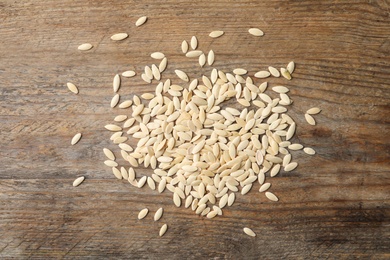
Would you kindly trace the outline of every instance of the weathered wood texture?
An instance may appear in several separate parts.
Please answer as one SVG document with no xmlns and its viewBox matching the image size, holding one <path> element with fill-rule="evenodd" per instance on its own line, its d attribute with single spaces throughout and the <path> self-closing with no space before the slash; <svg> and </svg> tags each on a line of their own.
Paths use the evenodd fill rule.
<svg viewBox="0 0 390 260">
<path fill-rule="evenodd" d="M 321 258 L 340 259 L 363 258 L 390 259 L 390 142 L 389 138 L 390 98 L 390 34 L 389 2 L 385 0 L 371 1 L 229 1 L 98 1 L 50 0 L 20 1 L 2 0 L 0 4 L 0 121 L 0 255 L 1 259 L 20 258 L 76 258 L 191 259 L 219 258 L 234 259 L 310 259 Z M 151 52 L 162 51 L 168 56 L 170 65 L 163 78 L 171 77 L 176 67 L 188 72 L 191 78 L 210 72 L 210 66 L 200 70 L 197 61 L 185 58 L 180 51 L 180 42 L 196 34 L 202 50 L 214 49 L 216 56 L 215 67 L 226 71 L 239 67 L 247 68 L 251 74 L 270 65 L 281 67 L 293 59 L 297 65 L 293 81 L 269 79 L 276 84 L 282 83 L 290 87 L 294 104 L 289 111 L 298 123 L 297 141 L 316 149 L 317 155 L 310 157 L 298 151 L 293 157 L 301 164 L 296 171 L 272 179 L 272 190 L 281 198 L 279 203 L 268 202 L 257 190 L 257 184 L 247 196 L 239 195 L 234 206 L 224 211 L 224 215 L 213 220 L 197 217 L 190 209 L 174 208 L 169 191 L 160 195 L 146 188 L 136 189 L 124 181 L 117 181 L 103 163 L 102 147 L 116 148 L 109 141 L 110 134 L 102 127 L 120 113 L 118 109 L 110 109 L 112 76 L 127 69 L 135 69 L 139 74 L 143 67 L 154 62 L 149 56 Z M 148 85 L 138 78 L 125 80 L 120 93 L 125 97 L 153 90 L 154 86 Z M 138 210 L 147 206 L 153 214 L 162 205 L 166 211 L 161 221 L 154 223 L 151 214 L 142 221 L 137 221 Z M 316 117 L 319 126 L 310 126 L 304 121 L 303 112 L 313 106 L 320 106 L 324 111 Z M 108 38 L 116 32 L 127 32 L 131 36 L 123 42 L 113 42 Z M 265 31 L 265 37 L 255 38 L 247 33 L 249 27 L 258 27 Z M 73 95 L 64 86 L 69 80 L 79 86 L 80 95 Z M 80 187 L 74 189 L 70 184 L 79 174 L 88 177 Z M 83 139 L 74 147 L 70 147 L 70 138 L 77 132 L 83 132 Z M 150 16 L 148 22 L 139 29 L 133 25 L 140 15 Z M 94 49 L 82 54 L 76 47 L 85 42 L 93 43 Z M 225 30 L 225 36 L 213 40 L 207 36 L 214 29 Z M 255 239 L 242 233 L 243 226 L 251 227 L 258 235 Z M 169 229 L 163 238 L 158 237 L 158 229 L 164 223 L 168 223 Z M 150 174 L 151 170 L 139 170 L 139 175 Z"/>
</svg>

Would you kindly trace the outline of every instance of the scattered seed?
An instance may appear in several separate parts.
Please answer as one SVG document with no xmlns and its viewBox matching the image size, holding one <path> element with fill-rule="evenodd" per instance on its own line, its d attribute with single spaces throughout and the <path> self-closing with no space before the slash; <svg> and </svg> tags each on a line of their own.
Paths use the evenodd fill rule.
<svg viewBox="0 0 390 260">
<path fill-rule="evenodd" d="M 215 38 L 221 37 L 224 33 L 224 31 L 212 31 L 209 35 L 210 37 Z"/>
<path fill-rule="evenodd" d="M 313 155 L 316 153 L 314 149 L 309 147 L 306 147 L 303 149 L 306 154 Z"/>
<path fill-rule="evenodd" d="M 215 55 L 213 50 L 210 50 L 208 54 L 207 61 L 208 61 L 208 65 L 212 66 L 211 65 L 214 63 L 215 57 Z"/>
<path fill-rule="evenodd" d="M 165 70 L 167 66 L 167 59 L 165 56 L 160 63 L 158 68 L 160 73 L 162 73 L 164 70 L 165 72 Z"/>
<path fill-rule="evenodd" d="M 181 49 L 183 53 L 187 53 L 188 51 L 189 46 L 188 45 L 187 41 L 184 40 L 181 45 Z"/>
<path fill-rule="evenodd" d="M 265 196 L 270 200 L 273 201 L 277 201 L 279 200 L 277 196 L 271 192 L 265 192 Z"/>
<path fill-rule="evenodd" d="M 268 69 L 272 76 L 276 77 L 280 77 L 280 72 L 275 68 L 271 66 L 269 66 Z"/>
<path fill-rule="evenodd" d="M 317 114 L 321 112 L 321 109 L 317 107 L 312 107 L 314 108 L 311 108 L 305 112 L 308 114 L 311 115 Z"/>
<path fill-rule="evenodd" d="M 237 75 L 245 75 L 247 72 L 247 70 L 241 68 L 237 68 L 233 70 L 233 73 Z"/>
<path fill-rule="evenodd" d="M 188 82 L 189 80 L 189 79 L 186 73 L 180 70 L 175 70 L 175 72 L 178 77 L 184 81 Z"/>
<path fill-rule="evenodd" d="M 119 102 L 120 97 L 119 94 L 115 94 L 111 100 L 110 104 L 111 108 L 114 108 Z"/>
<path fill-rule="evenodd" d="M 264 192 L 270 188 L 271 184 L 272 183 L 265 183 L 260 187 L 259 192 Z"/>
<path fill-rule="evenodd" d="M 295 64 L 292 60 L 291 62 L 289 62 L 286 69 L 287 69 L 290 74 L 290 75 L 294 72 L 295 68 Z"/>
<path fill-rule="evenodd" d="M 128 71 L 126 71 L 122 73 L 122 76 L 124 77 L 131 78 L 129 77 L 134 77 L 136 74 L 134 71 L 130 70 Z"/>
<path fill-rule="evenodd" d="M 145 218 L 149 211 L 147 208 L 145 208 L 141 210 L 138 215 L 138 219 L 140 220 L 144 218 Z"/>
<path fill-rule="evenodd" d="M 82 136 L 81 133 L 76 133 L 78 134 L 74 135 L 71 141 L 71 145 L 74 145 L 78 143 Z"/>
<path fill-rule="evenodd" d="M 266 78 L 270 76 L 271 75 L 270 72 L 266 71 L 260 71 L 254 74 L 256 75 L 253 75 L 257 78 Z"/>
<path fill-rule="evenodd" d="M 305 114 L 305 118 L 308 124 L 309 123 L 311 125 L 316 125 L 316 122 L 314 118 L 309 114 Z"/>
<path fill-rule="evenodd" d="M 111 36 L 111 40 L 116 41 L 120 41 L 125 39 L 129 36 L 128 35 L 127 33 L 119 33 L 115 34 Z"/>
<path fill-rule="evenodd" d="M 287 79 L 290 80 L 291 80 L 291 75 L 287 69 L 283 68 L 281 68 L 280 71 L 282 76 Z"/>
<path fill-rule="evenodd" d="M 104 148 L 103 151 L 106 156 L 109 160 L 115 161 L 115 156 L 112 151 L 106 148 Z"/>
<path fill-rule="evenodd" d="M 120 77 L 117 73 L 114 77 L 113 82 L 113 88 L 114 92 L 118 92 L 118 91 L 120 87 Z"/>
<path fill-rule="evenodd" d="M 72 83 L 68 82 L 67 85 L 68 89 L 72 92 L 76 94 L 80 93 L 79 92 L 77 87 Z"/>
<path fill-rule="evenodd" d="M 93 47 L 93 45 L 89 43 L 86 43 L 82 44 L 78 46 L 78 50 L 82 51 L 86 51 L 92 49 Z"/>
<path fill-rule="evenodd" d="M 199 57 L 199 63 L 202 68 L 205 64 L 206 62 L 206 56 L 203 54 L 202 53 Z"/>
<path fill-rule="evenodd" d="M 255 237 L 256 235 L 252 229 L 246 227 L 244 228 L 243 229 L 244 233 L 248 235 L 248 236 Z"/>
<path fill-rule="evenodd" d="M 137 27 L 138 27 L 144 24 L 147 20 L 147 16 L 143 16 L 139 18 L 138 19 L 135 24 Z"/>
<path fill-rule="evenodd" d="M 192 49 L 195 50 L 197 48 L 198 44 L 198 42 L 196 36 L 192 36 L 190 44 Z"/>
<path fill-rule="evenodd" d="M 164 58 L 165 56 L 163 53 L 159 52 L 155 52 L 151 54 L 151 57 L 154 59 L 159 59 L 159 60 Z"/>
<path fill-rule="evenodd" d="M 298 163 L 294 162 L 292 162 L 288 164 L 284 167 L 284 171 L 288 172 L 294 170 L 298 165 Z"/>
<path fill-rule="evenodd" d="M 109 167 L 114 167 L 118 166 L 118 163 L 114 162 L 116 161 L 111 160 L 108 160 L 104 161 L 104 164 Z"/>
<path fill-rule="evenodd" d="M 162 217 L 163 213 L 163 208 L 159 208 L 156 212 L 154 216 L 154 221 L 157 221 Z"/>
<path fill-rule="evenodd" d="M 159 236 L 162 237 L 166 232 L 168 227 L 167 224 L 164 224 L 161 228 L 159 232 Z"/>
<path fill-rule="evenodd" d="M 76 187 L 80 185 L 85 179 L 85 177 L 83 176 L 76 178 L 73 183 L 73 187 Z"/>
<path fill-rule="evenodd" d="M 186 57 L 192 58 L 197 57 L 198 57 L 203 54 L 203 52 L 199 50 L 192 50 L 194 51 L 190 51 L 186 53 Z"/>
<path fill-rule="evenodd" d="M 263 36 L 264 34 L 265 33 L 261 30 L 257 28 L 250 28 L 248 31 L 251 35 L 256 36 Z"/>
</svg>

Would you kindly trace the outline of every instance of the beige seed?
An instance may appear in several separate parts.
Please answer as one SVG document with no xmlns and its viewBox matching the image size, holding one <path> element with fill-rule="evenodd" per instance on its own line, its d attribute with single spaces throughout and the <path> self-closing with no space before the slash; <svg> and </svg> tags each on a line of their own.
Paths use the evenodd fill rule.
<svg viewBox="0 0 390 260">
<path fill-rule="evenodd" d="M 291 150 L 299 150 L 303 148 L 303 145 L 296 143 L 295 144 L 291 144 L 287 147 Z"/>
<path fill-rule="evenodd" d="M 76 94 L 80 93 L 79 92 L 78 88 L 72 83 L 68 82 L 67 85 L 68 89 L 72 92 Z"/>
<path fill-rule="evenodd" d="M 298 163 L 294 162 L 292 162 L 288 164 L 284 167 L 284 171 L 288 172 L 294 170 L 298 165 Z"/>
<path fill-rule="evenodd" d="M 268 69 L 272 76 L 276 77 L 280 77 L 280 72 L 275 68 L 271 66 L 269 66 Z"/>
<path fill-rule="evenodd" d="M 119 33 L 115 34 L 111 36 L 111 40 L 116 41 L 120 41 L 125 39 L 129 36 L 128 35 L 127 33 Z"/>
<path fill-rule="evenodd" d="M 237 68 L 233 70 L 233 73 L 237 75 L 245 75 L 247 72 L 247 70 L 241 68 Z"/>
<path fill-rule="evenodd" d="M 137 186 L 138 188 L 142 188 L 145 184 L 147 180 L 147 176 L 143 176 L 143 178 L 142 176 L 138 182 Z M 138 166 L 133 166 L 135 167 L 139 166 L 137 165 Z"/>
<path fill-rule="evenodd" d="M 132 104 L 133 103 L 132 100 L 125 100 L 127 101 L 123 101 L 121 104 L 120 103 L 118 107 L 122 109 L 129 108 Z"/>
<path fill-rule="evenodd" d="M 136 175 L 134 170 L 131 166 L 128 171 L 128 180 L 130 181 L 134 181 L 136 176 Z"/>
<path fill-rule="evenodd" d="M 286 135 L 286 141 L 291 139 L 293 136 L 295 132 L 296 128 L 296 123 L 292 123 L 289 128 Z"/>
<path fill-rule="evenodd" d="M 141 210 L 138 215 L 138 219 L 140 220 L 144 218 L 145 218 L 149 211 L 147 208 L 145 208 Z"/>
<path fill-rule="evenodd" d="M 156 80 L 160 80 L 161 78 L 161 76 L 159 68 L 157 68 L 157 67 L 154 63 L 152 66 L 152 72 L 153 76 Z"/>
<path fill-rule="evenodd" d="M 106 156 L 109 160 L 111 160 L 115 161 L 115 156 L 112 151 L 106 148 L 103 148 L 103 151 Z"/>
<path fill-rule="evenodd" d="M 295 64 L 292 60 L 291 62 L 289 62 L 286 68 L 291 75 L 294 71 L 295 69 Z"/>
<path fill-rule="evenodd" d="M 243 229 L 244 233 L 248 235 L 248 236 L 255 237 L 256 235 L 252 229 L 246 227 L 244 228 Z"/>
<path fill-rule="evenodd" d="M 106 125 L 105 124 L 105 128 L 110 131 L 121 131 L 122 129 L 121 127 L 116 125 L 110 124 Z"/>
<path fill-rule="evenodd" d="M 71 145 L 74 145 L 78 143 L 82 136 L 81 133 L 76 133 L 78 134 L 74 135 L 71 141 Z"/>
<path fill-rule="evenodd" d="M 122 174 L 121 173 L 116 167 L 112 167 L 112 171 L 114 175 L 117 179 L 122 179 Z"/>
<path fill-rule="evenodd" d="M 281 86 L 274 86 L 276 87 L 272 87 L 272 90 L 278 93 L 285 93 L 289 92 L 289 89 L 287 87 Z"/>
<path fill-rule="evenodd" d="M 104 164 L 109 167 L 114 167 L 118 166 L 118 163 L 114 162 L 116 161 L 111 160 L 108 160 L 104 161 Z"/>
<path fill-rule="evenodd" d="M 173 201 L 176 207 L 180 207 L 181 203 L 181 200 L 178 194 L 176 193 L 174 193 L 173 196 Z"/>
<path fill-rule="evenodd" d="M 145 82 L 150 83 L 151 83 L 151 78 L 149 78 L 144 72 L 143 74 L 142 72 L 141 77 Z"/>
<path fill-rule="evenodd" d="M 132 152 L 133 150 L 133 148 L 129 145 L 124 143 L 120 143 L 118 146 L 123 150 L 128 152 Z"/>
<path fill-rule="evenodd" d="M 265 183 L 260 187 L 259 192 L 264 192 L 270 188 L 271 184 L 272 183 Z"/>
<path fill-rule="evenodd" d="M 116 122 L 122 122 L 126 120 L 127 118 L 127 116 L 125 115 L 119 115 L 115 117 L 114 120 Z"/>
<path fill-rule="evenodd" d="M 265 195 L 269 200 L 274 201 L 275 201 L 275 202 L 279 200 L 277 196 L 271 192 L 265 192 Z"/>
<path fill-rule="evenodd" d="M 164 70 L 165 72 L 165 70 L 167 66 L 167 58 L 165 58 L 167 57 L 163 58 L 159 65 L 158 70 L 159 68 L 160 75 Z"/>
<path fill-rule="evenodd" d="M 316 153 L 314 149 L 309 147 L 305 147 L 303 150 L 306 154 L 313 155 Z"/>
<path fill-rule="evenodd" d="M 135 24 L 137 27 L 138 27 L 144 24 L 147 20 L 147 16 L 143 16 L 139 18 L 138 18 Z"/>
<path fill-rule="evenodd" d="M 270 173 L 270 176 L 273 177 L 277 175 L 278 174 L 281 167 L 280 164 L 275 164 L 277 165 L 274 165 Z"/>
<path fill-rule="evenodd" d="M 124 179 L 126 179 L 126 181 L 129 177 L 127 170 L 123 167 L 121 167 L 120 171 L 123 178 Z"/>
<path fill-rule="evenodd" d="M 145 67 L 144 71 L 146 76 L 150 79 L 152 80 L 153 78 L 153 74 L 152 70 L 149 66 L 145 66 Z"/>
<path fill-rule="evenodd" d="M 215 58 L 215 54 L 213 50 L 210 50 L 208 54 L 207 61 L 208 61 L 208 65 L 209 65 L 211 66 L 214 62 Z"/>
<path fill-rule="evenodd" d="M 114 108 L 119 102 L 120 97 L 119 94 L 115 94 L 111 100 L 110 105 L 111 108 Z"/>
<path fill-rule="evenodd" d="M 114 92 L 118 92 L 118 91 L 120 87 L 120 77 L 117 73 L 114 77 L 113 82 L 113 88 Z"/>
<path fill-rule="evenodd" d="M 215 217 L 218 213 L 218 211 L 211 211 L 205 216 L 210 219 L 211 219 Z"/>
<path fill-rule="evenodd" d="M 83 176 L 76 178 L 73 183 L 73 187 L 76 187 L 80 185 L 85 179 L 85 177 Z"/>
<path fill-rule="evenodd" d="M 159 59 L 159 60 L 164 58 L 166 56 L 161 52 L 155 52 L 151 54 L 151 58 L 155 59 Z"/>
<path fill-rule="evenodd" d="M 139 115 L 144 110 L 144 106 L 145 105 L 141 104 L 139 105 L 133 110 L 132 117 L 135 117 Z"/>
<path fill-rule="evenodd" d="M 257 28 L 250 28 L 248 31 L 251 35 L 259 37 L 259 36 L 263 36 L 264 34 L 265 33 L 261 30 Z"/>
<path fill-rule="evenodd" d="M 271 75 L 270 72 L 266 71 L 260 71 L 254 74 L 256 75 L 253 75 L 257 78 L 266 78 L 270 76 Z"/>
<path fill-rule="evenodd" d="M 166 179 L 164 179 L 166 178 L 162 179 L 158 186 L 158 192 L 161 193 L 165 190 L 166 184 Z"/>
<path fill-rule="evenodd" d="M 307 114 L 305 114 L 305 118 L 308 124 L 309 123 L 311 125 L 316 125 L 316 121 L 315 120 L 311 115 Z"/>
<path fill-rule="evenodd" d="M 228 200 L 228 206 L 232 206 L 235 200 L 235 193 L 231 193 L 230 195 L 229 193 Z"/>
<path fill-rule="evenodd" d="M 150 93 L 145 93 L 141 95 L 142 98 L 148 100 L 152 100 L 150 99 L 154 98 L 154 95 Z"/>
<path fill-rule="evenodd" d="M 154 216 L 154 221 L 158 221 L 160 218 L 161 220 L 161 218 L 163 214 L 163 208 L 159 208 L 156 212 Z"/>
<path fill-rule="evenodd" d="M 151 190 L 155 190 L 156 188 L 155 182 L 154 181 L 151 177 L 147 177 L 147 183 L 149 187 Z"/>
<path fill-rule="evenodd" d="M 130 70 L 128 71 L 126 71 L 122 73 L 122 76 L 124 77 L 131 78 L 129 77 L 134 77 L 136 74 L 134 71 Z"/>
<path fill-rule="evenodd" d="M 290 80 L 291 80 L 291 75 L 288 70 L 284 69 L 286 68 L 281 68 L 280 71 L 282 76 L 287 79 Z"/>
<path fill-rule="evenodd" d="M 317 107 L 312 107 L 314 108 L 311 108 L 305 112 L 308 114 L 311 115 L 317 114 L 321 112 L 321 109 Z"/>
<path fill-rule="evenodd" d="M 160 228 L 159 235 L 161 238 L 166 232 L 168 227 L 167 224 L 165 224 Z"/>
<path fill-rule="evenodd" d="M 224 33 L 224 31 L 212 31 L 209 35 L 210 37 L 215 38 L 221 37 Z"/>
<path fill-rule="evenodd" d="M 180 70 L 175 70 L 175 72 L 178 77 L 184 81 L 188 82 L 189 80 L 189 79 L 186 73 Z"/>
<path fill-rule="evenodd" d="M 199 63 L 202 68 L 204 66 L 206 62 L 206 58 L 205 54 L 201 54 L 199 57 Z"/>
<path fill-rule="evenodd" d="M 198 57 L 203 54 L 203 52 L 199 50 L 192 50 L 194 51 L 190 51 L 186 53 L 186 57 L 192 58 L 197 57 Z"/>
<path fill-rule="evenodd" d="M 82 44 L 78 46 L 78 50 L 82 51 L 86 51 L 92 49 L 93 47 L 93 45 L 89 43 L 86 43 Z"/>
<path fill-rule="evenodd" d="M 197 48 L 198 44 L 198 42 L 196 36 L 192 36 L 190 43 L 191 48 L 195 50 Z"/>
<path fill-rule="evenodd" d="M 183 53 L 187 53 L 188 51 L 189 46 L 188 45 L 187 41 L 183 40 L 182 44 L 181 45 L 181 49 Z"/>
</svg>

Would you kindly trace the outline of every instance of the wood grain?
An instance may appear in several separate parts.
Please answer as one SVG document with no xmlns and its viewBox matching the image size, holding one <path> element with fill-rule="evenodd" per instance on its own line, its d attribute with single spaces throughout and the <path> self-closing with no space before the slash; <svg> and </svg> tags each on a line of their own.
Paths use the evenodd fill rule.
<svg viewBox="0 0 390 260">
<path fill-rule="evenodd" d="M 113 258 L 150 259 L 352 259 L 357 258 L 390 259 L 390 137 L 390 57 L 390 4 L 387 0 L 325 1 L 226 1 L 96 1 L 52 0 L 20 1 L 2 0 L 0 4 L 0 121 L 0 234 L 0 255 L 1 259 L 22 258 L 45 259 Z M 196 60 L 189 60 L 181 55 L 180 44 L 183 39 L 196 35 L 202 50 L 214 49 L 216 56 L 215 67 L 226 71 L 245 66 L 251 74 L 270 65 L 280 68 L 293 59 L 297 65 L 293 80 L 286 83 L 284 79 L 271 80 L 276 84 L 282 83 L 290 88 L 294 103 L 289 112 L 298 123 L 296 141 L 316 149 L 318 155 L 310 157 L 298 152 L 293 157 L 301 164 L 293 173 L 281 174 L 271 180 L 273 191 L 281 198 L 279 203 L 268 202 L 256 185 L 247 196 L 238 195 L 237 202 L 220 217 L 210 220 L 199 217 L 189 210 L 173 207 L 171 193 L 158 194 L 146 188 L 136 189 L 124 181 L 115 180 L 109 169 L 103 165 L 102 147 L 116 148 L 109 141 L 110 134 L 103 128 L 120 110 L 108 108 L 112 93 L 112 76 L 125 70 L 133 69 L 140 73 L 143 67 L 154 62 L 149 56 L 153 51 L 162 51 L 169 59 L 169 66 L 163 78 L 174 77 L 174 68 L 184 69 L 192 79 L 210 71 L 210 66 L 200 70 Z M 125 81 L 120 91 L 123 98 L 153 90 L 154 86 L 145 84 L 138 78 Z M 323 112 L 316 117 L 319 126 L 312 127 L 305 123 L 303 113 L 312 106 L 322 107 Z M 129 32 L 130 38 L 121 42 L 112 42 L 108 37 L 117 32 Z M 249 27 L 260 27 L 265 33 L 265 37 L 255 38 L 247 33 Z M 165 212 L 161 221 L 154 223 L 151 215 L 163 205 Z M 79 87 L 79 95 L 70 94 L 65 85 L 69 80 Z M 83 138 L 76 146 L 70 147 L 70 140 L 76 132 L 83 132 Z M 147 206 L 152 213 L 142 221 L 137 220 L 138 211 Z M 95 48 L 83 54 L 76 47 L 86 42 L 93 44 Z M 145 25 L 137 28 L 133 24 L 142 14 L 150 17 Z M 213 30 L 225 30 L 225 36 L 213 40 L 207 35 Z M 242 233 L 243 226 L 251 227 L 257 234 L 257 238 L 251 238 Z M 76 188 L 72 187 L 73 180 L 80 175 L 86 176 L 84 183 Z M 158 231 L 164 222 L 170 226 L 164 237 L 158 237 Z M 137 174 L 148 175 L 152 171 L 143 169 Z"/>
</svg>

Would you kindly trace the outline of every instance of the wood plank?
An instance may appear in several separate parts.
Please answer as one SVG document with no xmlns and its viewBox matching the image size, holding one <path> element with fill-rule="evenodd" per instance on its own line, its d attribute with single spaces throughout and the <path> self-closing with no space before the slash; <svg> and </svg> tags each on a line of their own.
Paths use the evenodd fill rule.
<svg viewBox="0 0 390 260">
<path fill-rule="evenodd" d="M 390 245 L 387 241 L 390 236 L 390 139 L 386 136 L 390 129 L 390 78 L 389 3 L 385 0 L 344 2 L 336 1 L 228 1 L 122 1 L 112 0 L 101 2 L 65 0 L 61 2 L 51 0 L 21 1 L 4 0 L 0 4 L 0 105 L 0 233 L 0 257 L 4 259 L 17 258 L 57 258 L 74 259 L 83 258 L 182 259 L 186 258 L 267 259 L 290 258 L 306 259 L 327 258 L 337 259 L 356 258 L 386 259 L 390 257 Z M 271 78 L 272 85 L 283 84 L 290 88 L 294 103 L 288 111 L 298 124 L 295 141 L 314 148 L 318 154 L 310 157 L 301 152 L 293 153 L 300 165 L 293 173 L 282 173 L 271 179 L 272 189 L 281 200 L 277 203 L 268 202 L 256 184 L 246 196 L 237 195 L 237 202 L 224 211 L 224 215 L 211 220 L 197 216 L 190 210 L 173 206 L 171 192 L 158 193 L 147 188 L 136 189 L 125 181 L 118 181 L 104 164 L 103 147 L 116 148 L 109 140 L 110 134 L 102 127 L 123 111 L 108 108 L 112 93 L 112 79 L 115 74 L 133 68 L 139 75 L 145 65 L 156 62 L 148 56 L 155 51 L 162 51 L 169 59 L 169 66 L 162 79 L 175 78 L 174 68 L 184 69 L 192 79 L 211 72 L 210 66 L 200 70 L 197 61 L 183 57 L 179 47 L 182 40 L 188 40 L 196 34 L 201 50 L 213 49 L 216 54 L 215 67 L 226 71 L 243 66 L 252 74 L 271 65 L 280 68 L 293 59 L 297 64 L 292 81 Z M 154 90 L 155 86 L 146 84 L 138 77 L 124 80 L 120 92 L 123 99 Z M 303 114 L 309 107 L 318 106 L 323 110 L 316 118 L 318 125 L 313 127 L 306 123 Z M 127 32 L 131 37 L 121 42 L 112 42 L 109 37 L 116 32 Z M 247 33 L 249 27 L 260 27 L 266 35 L 257 39 Z M 95 46 L 90 52 L 80 53 L 76 46 L 88 41 Z M 152 221 L 152 214 L 160 207 L 164 207 L 164 217 L 158 222 Z M 69 80 L 79 87 L 79 95 L 70 94 L 65 85 Z M 76 132 L 83 132 L 82 140 L 73 148 L 69 141 Z M 146 206 L 151 211 L 145 220 L 137 220 L 138 211 Z M 133 24 L 142 14 L 150 17 L 145 25 L 137 28 Z M 207 35 L 213 30 L 225 30 L 225 36 L 213 40 Z M 76 188 L 71 186 L 72 180 L 81 175 L 87 176 L 85 182 Z M 256 239 L 246 236 L 241 230 L 247 225 L 257 233 Z M 168 232 L 160 239 L 157 232 L 164 222 L 168 224 Z M 141 169 L 136 172 L 141 175 L 150 175 L 152 170 Z"/>
</svg>

